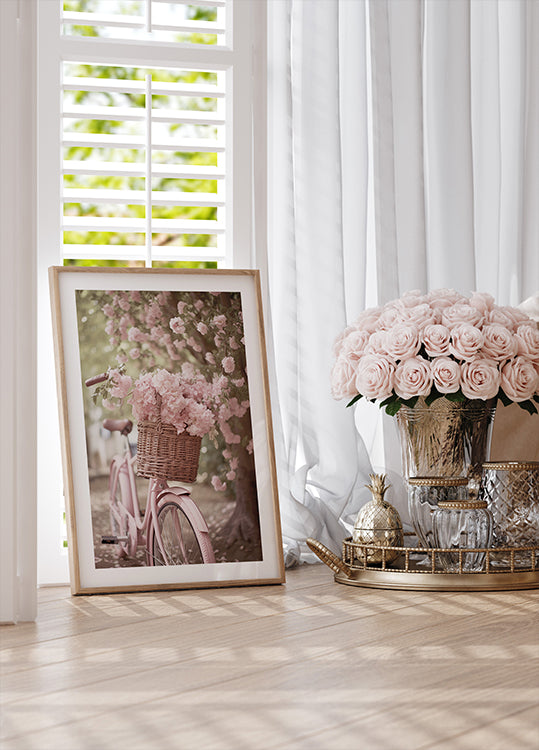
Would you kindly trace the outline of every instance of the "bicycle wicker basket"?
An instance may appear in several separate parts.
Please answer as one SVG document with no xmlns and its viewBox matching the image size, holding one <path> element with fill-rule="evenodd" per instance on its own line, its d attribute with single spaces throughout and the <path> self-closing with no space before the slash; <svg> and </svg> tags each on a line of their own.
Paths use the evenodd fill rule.
<svg viewBox="0 0 539 750">
<path fill-rule="evenodd" d="M 201 447 L 201 438 L 184 433 L 178 434 L 176 428 L 169 424 L 160 422 L 140 421 L 138 425 L 136 472 L 139 477 L 173 480 L 191 483 L 196 481 Z"/>
</svg>

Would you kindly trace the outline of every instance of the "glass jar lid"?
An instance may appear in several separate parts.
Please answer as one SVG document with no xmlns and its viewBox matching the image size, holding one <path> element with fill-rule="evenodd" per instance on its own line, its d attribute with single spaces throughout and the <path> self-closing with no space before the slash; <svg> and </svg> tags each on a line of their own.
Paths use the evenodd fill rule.
<svg viewBox="0 0 539 750">
<path fill-rule="evenodd" d="M 412 477 L 408 479 L 408 483 L 413 486 L 445 487 L 451 487 L 466 486 L 469 481 L 467 477 Z"/>
<path fill-rule="evenodd" d="M 472 499 L 467 501 L 439 501 L 437 507 L 444 509 L 482 509 L 487 508 L 487 501 L 483 500 L 473 501 Z"/>
<path fill-rule="evenodd" d="M 539 469 L 539 461 L 505 461 L 501 462 L 486 462 L 482 464 L 483 469 L 490 470 L 535 470 Z"/>
</svg>

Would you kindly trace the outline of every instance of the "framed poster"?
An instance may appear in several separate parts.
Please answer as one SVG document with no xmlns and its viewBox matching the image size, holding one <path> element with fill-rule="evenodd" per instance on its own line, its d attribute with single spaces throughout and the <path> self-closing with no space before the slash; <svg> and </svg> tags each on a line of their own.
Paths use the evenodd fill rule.
<svg viewBox="0 0 539 750">
<path fill-rule="evenodd" d="M 256 271 L 52 267 L 50 275 L 72 592 L 78 594 L 142 590 L 283 583 L 284 571 L 259 276 Z"/>
</svg>

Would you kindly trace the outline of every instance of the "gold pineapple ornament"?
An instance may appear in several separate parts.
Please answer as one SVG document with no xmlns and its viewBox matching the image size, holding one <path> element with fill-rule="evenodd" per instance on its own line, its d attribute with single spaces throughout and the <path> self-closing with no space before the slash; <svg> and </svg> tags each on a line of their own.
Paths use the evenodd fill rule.
<svg viewBox="0 0 539 750">
<path fill-rule="evenodd" d="M 386 475 L 380 474 L 370 474 L 371 484 L 365 485 L 371 492 L 374 498 L 359 511 L 354 527 L 353 536 L 353 542 L 357 544 L 372 547 L 402 547 L 404 542 L 402 522 L 397 510 L 383 498 L 390 486 L 386 482 Z M 382 549 L 366 549 L 367 563 L 378 563 L 383 561 L 384 555 Z M 398 551 L 385 549 L 385 561 L 389 563 L 395 560 L 399 555 Z"/>
</svg>

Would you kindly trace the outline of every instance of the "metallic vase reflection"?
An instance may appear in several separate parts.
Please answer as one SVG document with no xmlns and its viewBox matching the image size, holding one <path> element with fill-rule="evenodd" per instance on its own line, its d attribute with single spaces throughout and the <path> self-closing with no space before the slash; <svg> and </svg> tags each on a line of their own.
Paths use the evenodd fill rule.
<svg viewBox="0 0 539 750">
<path fill-rule="evenodd" d="M 414 408 L 402 406 L 396 415 L 402 454 L 403 475 L 406 480 L 411 476 L 434 477 L 464 477 L 479 482 L 482 470 L 482 465 L 488 458 L 495 411 L 495 400 L 482 401 L 476 400 L 459 403 L 440 398 L 429 406 L 425 405 L 425 400 L 420 398 Z"/>
</svg>

